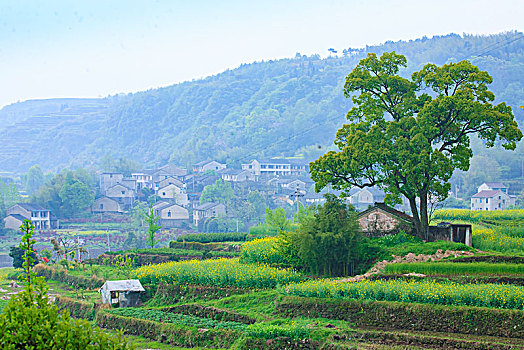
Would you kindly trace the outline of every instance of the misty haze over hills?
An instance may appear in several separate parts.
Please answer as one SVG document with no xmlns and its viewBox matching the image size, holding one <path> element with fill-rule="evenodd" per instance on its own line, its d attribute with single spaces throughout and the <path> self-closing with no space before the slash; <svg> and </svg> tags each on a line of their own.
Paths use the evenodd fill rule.
<svg viewBox="0 0 524 350">
<path fill-rule="evenodd" d="M 490 36 L 460 35 L 453 34 L 410 41 L 391 42 L 362 49 L 348 49 L 338 57 L 303 56 L 299 54 L 293 58 L 247 64 L 211 77 L 152 90 L 98 99 L 65 99 L 33 100 L 9 105 L 0 110 L 0 169 L 7 172 L 22 173 L 36 163 L 46 170 L 55 170 L 66 167 L 97 166 L 103 156 L 124 157 L 149 165 L 158 165 L 170 161 L 186 166 L 198 161 L 212 158 L 231 164 L 243 162 L 256 157 L 302 156 L 308 161 L 315 159 L 332 145 L 336 130 L 344 123 L 346 113 L 351 107 L 351 101 L 343 96 L 342 90 L 345 78 L 358 62 L 369 52 L 395 51 L 408 57 L 408 69 L 402 74 L 406 76 L 429 62 L 441 65 L 447 62 L 468 59 L 482 70 L 486 70 L 495 78 L 491 88 L 498 100 L 510 104 L 520 125 L 524 120 L 524 112 L 517 107 L 524 102 L 524 42 L 522 33 L 510 32 Z M 520 174 L 519 160 L 524 154 L 521 146 L 512 154 L 492 152 L 493 157 L 513 157 L 515 165 L 508 163 L 505 175 Z M 478 146 L 475 151 L 482 152 Z"/>
</svg>

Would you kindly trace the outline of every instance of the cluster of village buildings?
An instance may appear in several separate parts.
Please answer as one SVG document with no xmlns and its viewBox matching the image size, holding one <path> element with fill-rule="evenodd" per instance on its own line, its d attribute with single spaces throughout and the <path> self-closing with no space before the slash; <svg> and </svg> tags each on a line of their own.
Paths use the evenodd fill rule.
<svg viewBox="0 0 524 350">
<path fill-rule="evenodd" d="M 156 195 L 158 200 L 152 205 L 160 219 L 159 223 L 165 228 L 182 227 L 192 224 L 201 231 L 206 221 L 217 216 L 228 214 L 228 209 L 224 204 L 211 202 L 200 203 L 200 196 L 204 188 L 220 179 L 241 187 L 246 194 L 250 191 L 258 191 L 265 196 L 270 196 L 277 205 L 282 203 L 295 204 L 299 202 L 306 205 L 317 204 L 324 202 L 323 194 L 313 192 L 313 182 L 309 179 L 307 163 L 296 160 L 279 159 L 264 161 L 254 160 L 248 163 L 242 164 L 240 168 L 228 168 L 225 164 L 212 160 L 194 164 L 192 171 L 170 164 L 154 169 L 149 169 L 134 173 L 127 177 L 123 173 L 113 172 L 103 172 L 99 174 L 100 195 L 95 200 L 89 209 L 96 214 L 120 214 L 129 211 L 137 200 L 142 200 L 145 192 Z M 35 229 L 49 229 L 58 227 L 58 220 L 50 211 L 36 204 L 26 203 L 19 203 L 8 209 L 4 220 L 6 228 L 18 229 L 24 219 L 30 219 L 35 225 Z M 471 198 L 471 210 L 503 210 L 515 204 L 515 197 L 508 194 L 508 188 L 500 183 L 484 183 L 478 189 L 478 193 Z M 364 210 L 377 203 L 383 202 L 385 195 L 382 190 L 375 188 L 354 189 L 349 192 L 348 201 L 359 210 Z"/>
</svg>

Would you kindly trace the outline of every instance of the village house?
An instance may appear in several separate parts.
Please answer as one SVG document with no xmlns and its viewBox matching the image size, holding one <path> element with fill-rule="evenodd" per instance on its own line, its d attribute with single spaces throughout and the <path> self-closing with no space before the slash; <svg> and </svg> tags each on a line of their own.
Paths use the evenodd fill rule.
<svg viewBox="0 0 524 350">
<path fill-rule="evenodd" d="M 218 173 L 223 180 L 225 181 L 234 182 L 238 182 L 255 181 L 255 175 L 252 173 L 248 171 L 237 169 L 226 168 L 219 171 Z"/>
<path fill-rule="evenodd" d="M 375 203 L 375 205 L 358 214 L 358 221 L 362 231 L 367 236 L 381 236 L 403 232 L 409 234 L 416 235 L 414 228 L 414 221 L 412 217 L 405 213 L 388 206 L 383 203 Z M 418 237 L 429 241 L 442 240 L 463 243 L 469 246 L 472 246 L 472 230 L 471 225 L 463 224 L 439 223 L 438 225 L 429 227 L 428 237 Z"/>
<path fill-rule="evenodd" d="M 183 189 L 179 187 L 174 184 L 170 184 L 159 189 L 155 192 L 158 196 L 164 199 L 170 199 L 174 200 L 177 204 L 185 206 L 189 204 L 188 196 Z"/>
<path fill-rule="evenodd" d="M 476 192 L 489 191 L 495 191 L 499 190 L 503 192 L 504 193 L 508 194 L 508 190 L 509 188 L 503 184 L 499 182 L 484 182 L 483 184 L 478 187 L 478 191 Z"/>
<path fill-rule="evenodd" d="M 510 205 L 515 205 L 515 199 L 500 190 L 483 190 L 472 196 L 471 201 L 471 210 L 483 210 L 488 211 L 503 210 L 507 209 Z"/>
<path fill-rule="evenodd" d="M 263 161 L 259 161 L 255 159 L 251 163 L 242 164 L 242 169 L 252 172 L 256 177 L 257 182 L 259 176 L 288 176 L 304 174 L 308 172 L 308 166 L 301 161 L 285 159 L 275 159 Z"/>
<path fill-rule="evenodd" d="M 111 198 L 105 196 L 95 200 L 91 206 L 91 212 L 94 213 L 123 213 L 124 211 L 121 206 L 119 202 Z"/>
<path fill-rule="evenodd" d="M 116 184 L 105 191 L 105 196 L 114 200 L 118 202 L 124 210 L 129 210 L 133 206 L 135 199 L 135 191 L 121 184 Z"/>
<path fill-rule="evenodd" d="M 217 217 L 219 215 L 226 215 L 226 209 L 225 204 L 208 202 L 200 205 L 193 209 L 193 224 L 198 227 L 201 228 L 206 220 L 213 217 Z"/>
<path fill-rule="evenodd" d="M 102 297 L 102 303 L 110 305 L 114 304 L 118 304 L 118 307 L 136 307 L 140 305 L 140 293 L 145 292 L 145 290 L 139 281 L 135 279 L 133 280 L 128 280 L 106 281 L 102 287 L 98 291 Z"/>
<path fill-rule="evenodd" d="M 154 188 L 155 192 L 159 189 L 172 184 L 177 186 L 177 187 L 185 189 L 187 187 L 185 182 L 173 176 L 170 176 L 166 178 L 155 182 L 154 184 Z"/>
<path fill-rule="evenodd" d="M 409 233 L 413 230 L 413 218 L 409 215 L 388 206 L 383 203 L 375 203 L 375 205 L 363 211 L 358 214 L 358 220 L 361 228 L 364 233 L 369 236 L 381 236 L 385 234 L 397 233 L 401 231 Z"/>
<path fill-rule="evenodd" d="M 181 206 L 176 204 L 163 201 L 161 201 L 156 203 L 153 207 L 156 213 L 159 217 L 159 223 L 162 227 L 166 228 L 181 227 L 189 223 L 189 211 Z"/>
<path fill-rule="evenodd" d="M 226 168 L 228 166 L 225 164 L 223 164 L 213 160 L 211 161 L 204 161 L 197 163 L 193 165 L 193 172 L 198 173 L 200 173 L 205 172 L 210 170 L 219 171 Z"/>
<path fill-rule="evenodd" d="M 509 195 L 508 190 L 509 188 L 501 183 L 497 182 L 486 182 L 478 187 L 478 192 L 471 197 L 471 210 L 482 210 L 486 211 L 503 210 L 515 205 L 516 200 L 516 196 Z"/>
<path fill-rule="evenodd" d="M 381 190 L 373 187 L 367 187 L 362 189 L 358 188 L 352 188 L 349 193 L 350 194 L 349 199 L 349 203 L 356 208 L 361 210 L 367 208 L 377 202 L 383 202 L 385 197 L 385 193 Z"/>
<path fill-rule="evenodd" d="M 104 196 L 108 188 L 113 187 L 114 185 L 122 183 L 124 176 L 122 173 L 112 172 L 104 172 L 99 175 L 99 179 L 100 193 Z"/>
<path fill-rule="evenodd" d="M 144 189 L 154 189 L 155 183 L 165 180 L 171 177 L 181 180 L 185 177 L 187 173 L 186 169 L 181 168 L 174 165 L 169 164 L 156 169 L 146 169 L 140 172 L 131 173 L 131 177 L 136 180 L 137 186 L 137 190 Z"/>
<path fill-rule="evenodd" d="M 27 203 L 19 203 L 14 205 L 6 210 L 6 216 L 4 219 L 4 228 L 18 230 L 23 221 L 27 219 L 31 221 L 37 230 L 42 230 L 58 228 L 58 220 L 51 215 L 51 211 L 37 204 Z"/>
</svg>

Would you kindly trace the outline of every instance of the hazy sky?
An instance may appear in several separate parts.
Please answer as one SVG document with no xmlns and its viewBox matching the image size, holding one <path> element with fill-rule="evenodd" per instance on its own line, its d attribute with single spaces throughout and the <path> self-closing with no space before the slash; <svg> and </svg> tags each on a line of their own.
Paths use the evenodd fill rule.
<svg viewBox="0 0 524 350">
<path fill-rule="evenodd" d="M 327 49 L 333 47 L 341 52 L 344 48 L 378 44 L 388 40 L 413 39 L 420 37 L 456 33 L 494 33 L 510 30 L 524 31 L 524 0 L 452 0 L 426 1 L 422 0 L 308 1 L 264 0 L 260 1 L 200 0 L 143 1 L 123 0 L 68 0 L 60 1 L 0 0 L 0 106 L 33 98 L 70 97 L 94 97 L 123 92 L 133 92 L 203 77 L 258 60 L 291 57 L 298 53 L 327 55 Z"/>
</svg>

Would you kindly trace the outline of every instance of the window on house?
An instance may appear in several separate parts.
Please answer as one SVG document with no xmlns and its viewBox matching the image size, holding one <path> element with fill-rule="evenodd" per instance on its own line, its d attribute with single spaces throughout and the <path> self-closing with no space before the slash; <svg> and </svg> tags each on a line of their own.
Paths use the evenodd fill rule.
<svg viewBox="0 0 524 350">
<path fill-rule="evenodd" d="M 489 198 L 486 198 L 486 204 L 489 203 Z"/>
<path fill-rule="evenodd" d="M 125 191 L 121 191 L 121 194 L 124 195 L 125 193 Z"/>
<path fill-rule="evenodd" d="M 498 208 L 501 208 L 501 203 L 498 203 Z"/>
<path fill-rule="evenodd" d="M 109 177 L 112 178 L 113 176 L 114 175 L 110 174 Z"/>
<path fill-rule="evenodd" d="M 162 195 L 165 196 L 166 194 L 167 193 L 163 192 Z"/>
<path fill-rule="evenodd" d="M 167 216 L 170 217 L 171 217 L 171 212 L 169 211 Z"/>
<path fill-rule="evenodd" d="M 480 203 L 482 203 L 482 198 L 480 198 Z"/>
<path fill-rule="evenodd" d="M 503 198 L 502 203 L 505 203 L 505 199 L 504 200 Z"/>
<path fill-rule="evenodd" d="M 499 196 L 498 199 L 501 200 L 501 196 Z"/>
</svg>

